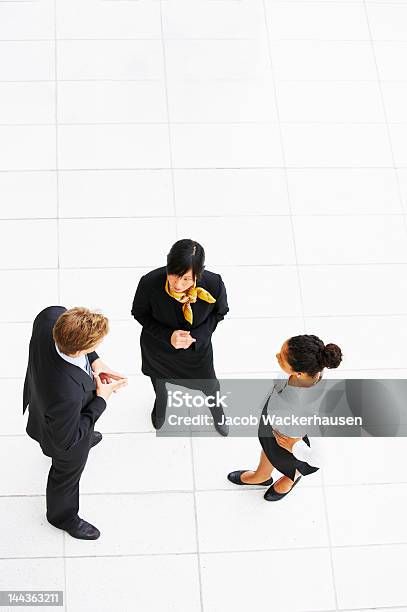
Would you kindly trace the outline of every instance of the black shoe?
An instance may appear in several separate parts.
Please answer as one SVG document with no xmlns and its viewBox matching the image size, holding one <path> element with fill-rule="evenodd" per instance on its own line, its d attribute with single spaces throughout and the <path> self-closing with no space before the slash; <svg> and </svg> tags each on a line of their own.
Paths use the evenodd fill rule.
<svg viewBox="0 0 407 612">
<path fill-rule="evenodd" d="M 239 470 L 229 473 L 227 477 L 229 479 L 228 480 L 237 485 L 260 486 L 270 486 L 273 482 L 273 478 L 271 477 L 267 480 L 263 482 L 259 483 L 247 483 L 241 480 L 241 475 L 248 470 Z"/>
<path fill-rule="evenodd" d="M 72 528 L 66 530 L 73 538 L 85 540 L 97 540 L 100 536 L 100 531 L 96 527 L 80 518 L 78 523 Z"/>
<path fill-rule="evenodd" d="M 151 414 L 151 419 L 154 429 L 158 430 L 162 427 L 165 422 L 165 413 L 163 416 L 157 417 L 156 411 L 156 407 L 155 404 L 153 410 Z"/>
<path fill-rule="evenodd" d="M 98 444 L 102 439 L 103 437 L 101 433 L 96 431 L 94 431 L 93 434 L 93 438 L 91 446 L 91 448 Z"/>
<path fill-rule="evenodd" d="M 229 430 L 229 426 L 222 422 L 226 419 L 222 408 L 215 406 L 214 407 L 210 407 L 210 411 L 213 418 L 214 427 L 219 434 L 223 436 L 228 436 Z"/>
<path fill-rule="evenodd" d="M 275 491 L 273 486 L 272 486 L 268 489 L 264 495 L 264 499 L 267 501 L 277 501 L 281 499 L 291 492 L 291 491 L 297 483 L 301 478 L 303 476 L 299 476 L 294 482 L 290 490 L 285 493 L 279 493 Z"/>
</svg>

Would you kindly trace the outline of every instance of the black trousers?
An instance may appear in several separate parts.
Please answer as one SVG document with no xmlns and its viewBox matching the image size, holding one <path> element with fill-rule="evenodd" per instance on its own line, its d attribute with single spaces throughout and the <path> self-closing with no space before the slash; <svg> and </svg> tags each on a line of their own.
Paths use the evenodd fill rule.
<svg viewBox="0 0 407 612">
<path fill-rule="evenodd" d="M 156 396 L 154 404 L 154 409 L 158 419 L 165 419 L 166 410 L 168 398 L 168 393 L 166 387 L 166 382 L 180 385 L 202 391 L 207 396 L 216 394 L 216 392 L 220 390 L 220 383 L 216 378 L 212 379 L 199 380 L 199 387 L 189 387 L 188 380 L 184 379 L 161 379 L 150 377 Z M 216 423 L 221 422 L 224 416 L 223 408 L 218 406 L 210 407 L 210 411 Z M 191 382 L 193 384 L 192 379 Z"/>
<path fill-rule="evenodd" d="M 66 459 L 56 458 L 52 458 L 52 464 L 49 472 L 46 491 L 47 519 L 50 523 L 57 527 L 64 529 L 68 529 L 74 526 L 78 522 L 79 500 L 79 481 L 86 464 L 89 452 L 79 457 Z"/>
</svg>

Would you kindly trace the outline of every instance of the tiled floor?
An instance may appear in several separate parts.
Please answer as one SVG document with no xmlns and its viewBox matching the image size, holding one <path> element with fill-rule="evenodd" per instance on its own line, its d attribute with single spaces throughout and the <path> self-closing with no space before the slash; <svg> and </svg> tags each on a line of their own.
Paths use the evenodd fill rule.
<svg viewBox="0 0 407 612">
<path fill-rule="evenodd" d="M 0 0 L 0 309 L 2 409 L 0 416 L 0 589 L 62 589 L 67 612 L 234 612 L 269 609 L 278 612 L 407 611 L 405 439 L 327 439 L 327 465 L 278 505 L 264 503 L 261 490 L 236 490 L 225 478 L 229 470 L 255 466 L 259 450 L 257 439 L 156 439 L 149 418 L 152 400 L 151 383 L 140 375 L 139 327 L 130 316 L 130 305 L 139 277 L 147 270 L 163 264 L 170 245 L 178 238 L 192 236 L 207 247 L 207 268 L 223 273 L 232 310 L 213 338 L 218 376 L 269 377 L 278 371 L 274 355 L 286 337 L 309 332 L 341 345 L 345 357 L 337 377 L 406 377 L 407 332 L 407 1 L 306 0 Z M 113 400 L 99 422 L 104 442 L 92 451 L 82 482 L 81 515 L 100 527 L 103 537 L 93 543 L 76 541 L 45 523 L 44 493 L 49 461 L 26 435 L 20 399 L 32 318 L 49 304 L 84 305 L 100 308 L 111 318 L 111 331 L 102 352 L 107 361 L 130 376 L 130 386 Z"/>
</svg>

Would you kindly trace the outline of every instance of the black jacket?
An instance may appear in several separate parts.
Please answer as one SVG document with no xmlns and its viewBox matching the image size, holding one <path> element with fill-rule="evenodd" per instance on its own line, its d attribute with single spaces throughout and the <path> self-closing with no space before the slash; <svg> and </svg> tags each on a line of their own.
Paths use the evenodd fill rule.
<svg viewBox="0 0 407 612">
<path fill-rule="evenodd" d="M 64 360 L 56 350 L 52 334 L 53 327 L 57 319 L 67 309 L 60 306 L 51 306 L 40 312 L 34 320 L 32 334 L 29 347 L 29 358 L 23 393 L 23 414 L 29 405 L 29 415 L 26 430 L 29 436 L 39 442 L 44 453 L 49 456 L 71 458 L 82 456 L 89 450 L 95 422 L 106 408 L 106 402 L 102 397 L 96 396 L 96 384 L 84 370 Z M 98 356 L 96 352 L 87 354 L 91 364 Z"/>
<path fill-rule="evenodd" d="M 205 269 L 197 285 L 209 291 L 216 301 L 212 304 L 198 298 L 196 302 L 191 305 L 193 313 L 193 321 L 192 325 L 186 321 L 182 311 L 182 304 L 166 293 L 165 286 L 167 275 L 165 266 L 147 273 L 140 279 L 133 302 L 131 314 L 143 327 L 140 339 L 142 358 L 142 370 L 144 374 L 158 378 L 188 378 L 203 379 L 215 377 L 211 338 L 218 324 L 229 311 L 225 286 L 220 275 Z M 180 329 L 189 331 L 196 340 L 188 349 L 174 349 L 170 340 L 173 332 Z"/>
</svg>

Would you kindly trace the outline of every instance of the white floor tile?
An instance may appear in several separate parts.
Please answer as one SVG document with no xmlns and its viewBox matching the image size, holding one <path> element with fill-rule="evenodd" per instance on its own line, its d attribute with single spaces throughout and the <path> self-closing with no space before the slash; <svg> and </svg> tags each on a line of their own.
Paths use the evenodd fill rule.
<svg viewBox="0 0 407 612">
<path fill-rule="evenodd" d="M 154 40 L 59 40 L 58 45 L 58 78 L 63 80 L 110 79 L 116 80 L 127 79 L 160 79 L 163 75 L 162 53 L 161 42 Z M 86 56 L 86 63 L 82 60 Z"/>
<path fill-rule="evenodd" d="M 284 122 L 314 122 L 318 123 L 341 122 L 370 123 L 385 121 L 385 117 L 378 83 L 372 82 L 353 82 L 349 81 L 327 82 L 288 82 L 280 81 L 277 85 L 277 95 L 280 119 Z"/>
<path fill-rule="evenodd" d="M 56 172 L 6 172 L 0 173 L 0 198 L 3 205 L 0 209 L 0 218 L 25 218 L 48 217 L 55 217 L 57 209 L 56 198 Z"/>
<path fill-rule="evenodd" d="M 10 322 L 27 321 L 32 321 L 41 310 L 49 305 L 58 303 L 57 276 L 57 270 L 4 270 L 0 272 L 0 284 L 4 293 L 9 298 L 5 301 L 0 303 L 0 321 Z M 26 300 L 27 290 L 30 286 L 35 287 L 35 291 L 33 291 L 29 301 Z"/>
<path fill-rule="evenodd" d="M 297 39 L 332 40 L 369 40 L 369 34 L 368 25 L 364 8 L 361 3 L 343 2 L 318 2 L 308 1 L 303 3 L 299 2 L 277 2 L 273 0 L 266 0 L 269 29 L 273 39 Z"/>
<path fill-rule="evenodd" d="M 55 124 L 55 84 L 51 82 L 44 82 L 40 83 L 0 83 L 0 111 L 2 123 L 13 124 L 26 123 L 51 124 Z"/>
<path fill-rule="evenodd" d="M 407 483 L 404 466 L 404 459 L 407 445 L 405 438 L 376 438 L 330 438 L 323 441 L 326 448 L 324 455 L 326 459 L 326 464 L 324 468 L 324 481 L 329 485 L 357 485 L 397 483 Z M 348 492 L 353 492 L 353 486 Z"/>
<path fill-rule="evenodd" d="M 164 83 L 159 80 L 144 81 L 120 81 L 110 82 L 102 81 L 62 82 L 58 84 L 58 119 L 60 123 L 118 123 L 167 122 Z"/>
<path fill-rule="evenodd" d="M 397 370 L 405 368 L 405 360 L 403 356 L 402 346 L 406 316 L 389 315 L 385 317 L 364 315 L 363 317 L 306 317 L 306 330 L 299 333 L 311 333 L 323 338 L 325 343 L 333 342 L 339 345 L 342 349 L 344 356 L 341 368 L 356 369 L 367 371 L 374 369 L 386 369 L 393 373 L 393 377 L 398 377 Z M 402 344 L 389 342 L 392 334 L 396 334 Z"/>
<path fill-rule="evenodd" d="M 294 256 L 291 226 L 288 216 L 263 217 L 259 216 L 252 217 L 227 218 L 200 218 L 198 223 L 194 218 L 180 218 L 178 224 L 178 235 L 194 235 L 194 239 L 205 245 L 207 256 L 208 267 L 227 265 L 233 262 L 233 266 L 290 264 L 294 263 Z M 228 246 L 225 250 L 225 236 L 228 236 Z M 242 251 L 242 240 L 246 248 Z"/>
<path fill-rule="evenodd" d="M 55 220 L 2 220 L 0 223 L 0 232 L 1 236 L 0 245 L 0 259 L 2 267 L 11 269 L 20 268 L 52 268 L 56 266 L 57 262 L 56 252 L 57 244 L 56 240 L 57 228 Z"/>
<path fill-rule="evenodd" d="M 61 267 L 93 267 L 97 268 L 116 267 L 133 267 L 139 265 L 142 260 L 145 266 L 158 267 L 165 264 L 165 258 L 168 248 L 175 236 L 175 227 L 172 219 L 101 219 L 66 219 L 60 221 L 60 247 Z M 84 245 L 81 250 L 73 249 L 72 246 L 79 243 Z"/>
<path fill-rule="evenodd" d="M 64 591 L 65 587 L 64 572 L 64 562 L 62 558 L 60 559 L 36 559 L 0 560 L 0 567 L 1 585 L 3 590 L 22 590 L 27 591 L 31 590 L 40 591 Z M 63 608 L 60 606 L 47 606 L 47 610 L 55 612 L 60 612 Z M 14 606 L 8 610 L 16 607 Z"/>
<path fill-rule="evenodd" d="M 232 268 L 216 269 L 221 274 L 227 289 L 228 301 L 233 305 L 233 317 L 251 318 L 255 312 L 257 317 L 284 316 L 301 316 L 301 305 L 297 272 L 294 266 L 263 266 L 261 267 L 247 267 L 243 272 L 240 267 Z M 242 297 L 240 291 L 242 284 L 247 282 L 248 289 Z M 258 292 L 256 288 L 262 288 Z M 279 290 L 275 291 L 278 286 Z"/>
<path fill-rule="evenodd" d="M 32 323 L 0 323 L 0 328 L 2 340 L 8 351 L 0 355 L 1 376 L 6 378 L 13 377 L 25 377 L 27 367 L 29 343 L 32 330 Z"/>
<path fill-rule="evenodd" d="M 282 124 L 283 143 L 287 163 L 289 167 L 362 167 L 389 167 L 393 165 L 387 130 L 384 125 L 376 124 Z"/>
<path fill-rule="evenodd" d="M 289 210 L 288 205 L 286 180 L 284 171 L 277 169 L 252 169 L 202 169 L 198 170 L 190 169 L 184 170 L 178 169 L 174 171 L 176 208 L 178 216 L 225 215 L 288 214 Z"/>
<path fill-rule="evenodd" d="M 4 2 L 1 4 L 0 35 L 0 39 L 5 40 L 9 39 L 13 40 L 45 39 L 54 37 L 54 23 L 53 0 L 38 0 L 35 2 Z"/>
<path fill-rule="evenodd" d="M 276 122 L 278 118 L 275 107 L 273 80 L 269 77 L 261 78 L 230 80 L 171 80 L 168 84 L 169 112 L 170 120 L 174 122 L 243 122 L 247 121 L 266 122 Z"/>
<path fill-rule="evenodd" d="M 169 168 L 169 160 L 168 128 L 163 125 L 148 125 L 144 124 L 136 125 L 65 125 L 59 127 L 59 164 L 61 169 L 87 169 L 91 170 L 104 169 Z"/>
<path fill-rule="evenodd" d="M 146 554 L 187 553 L 196 551 L 196 538 L 193 493 L 156 493 L 137 495 L 91 495 L 83 496 L 81 502 L 81 515 L 96 525 L 101 532 L 100 540 L 85 543 L 66 536 L 65 555 L 70 556 L 118 555 L 141 555 Z"/>
<path fill-rule="evenodd" d="M 407 40 L 407 34 L 403 25 L 407 18 L 407 7 L 405 3 L 389 2 L 391 3 L 371 1 L 368 0 L 366 3 L 369 22 L 373 39 L 376 41 L 382 40 L 393 41 Z"/>
<path fill-rule="evenodd" d="M 388 608 L 394 606 L 407 606 L 407 599 L 404 584 L 404 573 L 403 569 L 404 561 L 407 550 L 407 545 L 394 545 L 392 546 L 377 546 L 341 548 L 333 549 L 333 557 L 335 577 L 337 588 L 339 606 L 344 608 L 376 606 L 384 606 Z M 382 578 L 385 571 L 385 579 Z"/>
<path fill-rule="evenodd" d="M 45 513 L 46 509 L 45 497 L 36 497 L 6 497 L 1 499 L 0 506 L 1 519 L 0 523 L 1 557 L 13 558 L 18 557 L 63 557 L 63 532 L 50 526 L 46 519 Z M 3 582 L 4 576 L 2 574 L 2 588 L 7 586 Z M 20 587 L 28 588 L 25 584 Z"/>
<path fill-rule="evenodd" d="M 273 41 L 271 45 L 271 51 L 274 72 L 278 80 L 350 80 L 354 81 L 365 80 L 376 80 L 377 77 L 372 49 L 369 41 L 321 41 L 317 40 L 307 41 Z"/>
<path fill-rule="evenodd" d="M 201 125 L 197 124 L 179 125 L 172 125 L 171 130 L 173 161 L 175 168 L 228 168 L 282 166 L 281 147 L 279 133 L 277 126 L 273 124 L 242 124 L 215 124 Z"/>
<path fill-rule="evenodd" d="M 7 81 L 51 80 L 55 77 L 55 45 L 53 41 L 32 41 L 16 40 L 8 41 L 0 40 L 0 56 L 2 60 L 0 63 L 0 80 Z"/>
<path fill-rule="evenodd" d="M 293 551 L 256 552 L 201 555 L 204 607 L 213 612 L 224 612 L 225 608 L 241 611 L 251 608 L 260 608 L 272 598 L 274 607 L 283 612 L 327 611 L 335 609 L 334 596 L 328 549 L 312 550 L 296 550 L 294 558 Z M 233 576 L 236 585 L 266 585 L 273 581 L 273 587 L 265 597 L 265 587 L 225 589 L 225 576 Z M 293 563 L 296 568 L 301 567 L 301 572 L 295 572 L 295 588 L 293 588 Z"/>
<path fill-rule="evenodd" d="M 341 266 L 301 266 L 300 271 L 302 282 L 302 295 L 304 303 L 304 311 L 306 315 L 325 316 L 339 315 L 388 314 L 404 313 L 407 309 L 407 282 L 406 278 L 407 266 L 401 265 L 379 265 L 375 264 L 370 266 L 363 265 Z"/>
<path fill-rule="evenodd" d="M 401 213 L 401 206 L 397 183 L 397 178 L 394 169 L 365 169 L 361 168 L 343 169 L 308 169 L 288 169 L 288 180 L 291 205 L 293 214 L 313 215 L 318 214 L 333 214 L 337 213 L 346 214 L 392 213 Z"/>
<path fill-rule="evenodd" d="M 40 496 L 45 496 L 47 478 L 51 463 L 51 459 L 43 454 L 38 443 L 31 439 L 27 434 L 24 436 L 5 436 L 0 438 L 0 455 L 2 462 L 2 478 L 0 484 L 0 493 L 2 496 L 7 495 L 29 496 L 33 495 Z M 26 421 L 21 409 L 21 419 Z M 41 551 L 37 550 L 37 555 L 41 557 Z M 45 504 L 45 497 L 40 497 Z M 13 456 L 13 462 L 9 461 L 11 456 Z"/>
<path fill-rule="evenodd" d="M 86 211 L 86 217 L 105 217 L 172 216 L 174 212 L 170 170 L 121 170 L 77 171 L 61 172 L 59 176 L 59 190 L 60 212 L 61 217 L 82 217 Z"/>
<path fill-rule="evenodd" d="M 394 153 L 394 157 L 396 166 L 407 166 L 407 148 L 405 140 L 407 133 L 407 124 L 391 124 L 389 125 L 392 144 Z"/>
<path fill-rule="evenodd" d="M 21 378 L 12 378 L 10 379 L 2 379 L 1 383 L 3 391 L 4 405 L 5 407 L 0 416 L 0 432 L 2 436 L 19 434 L 20 435 L 26 435 L 25 431 L 28 413 L 22 414 L 23 404 L 23 386 L 24 380 Z"/>
<path fill-rule="evenodd" d="M 192 490 L 192 470 L 191 465 L 190 442 L 189 438 L 157 438 L 155 434 L 106 434 L 100 444 L 92 450 L 85 470 L 81 480 L 81 491 L 85 493 L 132 493 L 156 491 L 180 490 L 187 491 Z M 149 469 L 145 469 L 146 456 L 150 458 Z"/>
<path fill-rule="evenodd" d="M 387 117 L 389 122 L 405 122 L 407 119 L 406 102 L 407 104 L 407 84 L 404 82 L 385 82 L 382 83 L 382 87 L 386 111 Z"/>
<path fill-rule="evenodd" d="M 168 0 L 162 4 L 164 37 L 169 38 L 181 39 L 190 38 L 254 38 L 265 35 L 264 12 L 262 2 L 258 0 L 242 0 L 238 2 L 231 2 L 227 0 L 222 0 L 214 2 L 207 2 L 203 0 Z"/>
<path fill-rule="evenodd" d="M 197 493 L 198 528 L 201 552 L 256 550 L 265 550 L 298 547 L 328 546 L 328 538 L 325 519 L 322 488 L 302 488 L 298 484 L 291 495 L 284 498 L 284 503 L 276 504 L 264 500 L 263 496 L 267 488 L 250 491 L 211 491 Z"/>
<path fill-rule="evenodd" d="M 50 170 L 55 169 L 56 165 L 55 155 L 56 141 L 56 131 L 54 126 L 42 125 L 44 126 L 14 125 L 8 126 L 0 126 L 0 140 L 2 143 L 2 147 L 0 151 L 0 165 L 3 170 Z"/>
<path fill-rule="evenodd" d="M 388 80 L 401 81 L 405 80 L 405 72 L 402 67 L 406 60 L 407 56 L 407 41 L 375 41 L 374 46 L 375 54 L 377 62 L 379 76 L 381 80 Z"/>
<path fill-rule="evenodd" d="M 150 378 L 142 375 L 137 376 L 129 376 L 129 383 L 125 393 L 116 394 L 111 409 L 105 411 L 102 418 L 98 422 L 97 429 L 103 433 L 149 432 L 154 433 L 154 429 L 151 420 L 151 414 L 154 402 L 154 393 Z"/>
<path fill-rule="evenodd" d="M 402 200 L 403 207 L 405 212 L 407 209 L 407 171 L 405 170 L 399 169 L 398 172 L 398 176 L 400 185 Z"/>
<path fill-rule="evenodd" d="M 61 303 L 68 304 L 84 304 L 90 308 L 102 310 L 108 318 L 130 320 L 132 303 L 139 280 L 143 274 L 149 272 L 148 268 L 111 269 L 107 268 L 95 269 L 87 269 L 79 270 L 74 268 L 61 270 L 60 274 L 61 296 Z M 106 292 L 106 282 L 110 288 Z"/>
<path fill-rule="evenodd" d="M 100 346 L 100 354 L 105 362 L 109 364 L 111 367 L 127 376 L 140 374 L 141 366 L 141 357 L 139 347 L 139 342 L 140 326 L 134 319 L 129 317 L 129 320 L 123 321 L 110 321 L 109 326 L 110 330 L 109 335 L 105 337 Z M 128 386 L 119 392 L 130 399 L 130 391 Z M 74 302 L 69 306 L 71 307 L 78 304 Z M 113 399 L 116 400 L 116 394 Z"/>
<path fill-rule="evenodd" d="M 402 215 L 336 216 L 298 216 L 294 217 L 295 238 L 298 260 L 300 264 L 323 264 L 398 263 L 407 263 L 407 253 L 406 232 Z M 387 239 L 388 235 L 392 236 L 391 246 Z"/>
<path fill-rule="evenodd" d="M 280 349 L 284 341 L 292 336 L 303 332 L 301 318 L 287 318 L 281 317 L 277 318 L 259 319 L 254 317 L 243 321 L 238 319 L 230 319 L 219 324 L 213 338 L 215 365 L 219 371 L 227 372 L 240 372 L 249 377 L 251 372 L 269 372 L 277 367 L 275 355 Z M 236 338 L 239 339 L 238 350 L 230 351 L 231 346 L 236 346 Z M 266 340 L 259 342 L 259 337 Z"/>
<path fill-rule="evenodd" d="M 152 2 L 148 0 L 143 0 L 135 2 L 102 2 L 95 0 L 59 0 L 57 8 L 57 34 L 59 38 L 140 38 L 144 39 L 155 38 L 160 38 L 161 34 L 160 19 L 160 9 L 159 2 Z"/>
<path fill-rule="evenodd" d="M 267 47 L 265 38 L 258 39 L 222 40 L 169 40 L 165 41 L 167 74 L 170 82 L 174 79 L 230 79 L 263 78 L 271 73 Z"/>
<path fill-rule="evenodd" d="M 95 607 L 100 612 L 109 612 L 113 609 L 130 610 L 135 606 L 146 612 L 154 612 L 165 609 L 169 612 L 199 612 L 200 608 L 198 569 L 196 555 L 177 555 L 155 556 L 147 557 L 124 557 L 114 558 L 104 557 L 98 558 L 66 559 L 68 597 L 68 606 L 78 612 L 86 612 Z M 88 581 L 90 575 L 97 576 L 97 580 Z"/>
<path fill-rule="evenodd" d="M 407 492 L 407 483 L 403 484 L 393 484 L 358 486 L 327 487 L 326 494 L 332 546 L 388 544 L 403 542 L 407 542 L 407 535 L 405 521 L 405 503 Z M 391 521 L 387 516 L 391 507 Z M 343 503 L 347 498 L 351 503 Z"/>
</svg>

